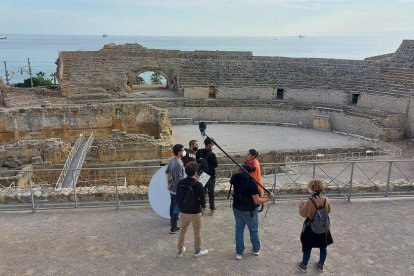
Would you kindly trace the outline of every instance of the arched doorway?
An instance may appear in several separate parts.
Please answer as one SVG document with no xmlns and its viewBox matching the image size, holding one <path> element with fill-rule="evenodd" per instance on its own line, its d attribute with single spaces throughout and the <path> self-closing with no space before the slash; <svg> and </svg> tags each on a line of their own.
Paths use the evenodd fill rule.
<svg viewBox="0 0 414 276">
<path fill-rule="evenodd" d="M 127 76 L 127 87 L 132 91 L 144 91 L 165 90 L 169 90 L 176 91 L 174 82 L 171 77 L 162 70 L 157 68 L 158 69 L 150 68 L 143 68 L 136 71 L 131 71 Z"/>
</svg>

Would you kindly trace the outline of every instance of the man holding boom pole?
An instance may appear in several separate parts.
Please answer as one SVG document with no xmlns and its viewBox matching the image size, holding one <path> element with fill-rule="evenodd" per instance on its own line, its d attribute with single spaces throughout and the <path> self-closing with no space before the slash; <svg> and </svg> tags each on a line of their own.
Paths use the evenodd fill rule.
<svg viewBox="0 0 414 276">
<path fill-rule="evenodd" d="M 255 256 L 259 256 L 260 248 L 260 244 L 258 226 L 258 205 L 263 204 L 273 199 L 273 194 L 269 193 L 267 197 L 263 198 L 260 197 L 258 188 L 256 184 L 252 179 L 248 173 L 252 172 L 254 168 L 246 164 L 240 172 L 233 175 L 230 182 L 234 187 L 233 200 L 233 212 L 236 224 L 235 225 L 236 258 L 237 260 L 241 260 L 245 252 L 244 239 L 244 229 L 247 224 L 250 235 L 250 240 L 252 244 L 252 254 Z"/>
</svg>

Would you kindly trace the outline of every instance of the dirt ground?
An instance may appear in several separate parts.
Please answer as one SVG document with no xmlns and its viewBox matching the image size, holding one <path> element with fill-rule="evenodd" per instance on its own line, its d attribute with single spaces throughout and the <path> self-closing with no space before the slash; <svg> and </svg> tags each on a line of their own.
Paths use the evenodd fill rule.
<svg viewBox="0 0 414 276">
<path fill-rule="evenodd" d="M 298 200 L 278 201 L 271 206 L 266 218 L 262 212 L 259 219 L 260 236 L 262 248 L 258 257 L 252 255 L 247 230 L 245 234 L 246 253 L 242 261 L 235 260 L 234 228 L 234 218 L 228 201 L 217 204 L 219 209 L 215 216 L 205 216 L 202 232 L 203 246 L 209 250 L 208 255 L 198 259 L 193 258 L 193 237 L 191 229 L 187 234 L 186 245 L 188 249 L 183 258 L 176 258 L 178 235 L 170 235 L 168 221 L 157 216 L 149 206 L 135 207 L 126 207 L 119 209 L 82 209 L 39 211 L 35 213 L 0 213 L 0 260 L 0 275 L 167 275 L 303 275 L 296 266 L 301 259 L 301 248 L 299 237 L 303 220 L 298 215 Z M 329 247 L 325 275 L 414 275 L 414 226 L 414 198 L 383 198 L 381 199 L 355 199 L 349 203 L 342 199 L 333 200 L 331 219 L 334 244 Z M 314 250 L 311 257 L 308 275 L 318 275 L 313 265 L 318 259 L 318 250 Z"/>
</svg>

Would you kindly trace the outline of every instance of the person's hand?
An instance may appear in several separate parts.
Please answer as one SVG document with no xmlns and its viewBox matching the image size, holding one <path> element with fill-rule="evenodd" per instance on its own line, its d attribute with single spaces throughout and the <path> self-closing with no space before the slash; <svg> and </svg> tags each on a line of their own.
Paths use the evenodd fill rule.
<svg viewBox="0 0 414 276">
<path fill-rule="evenodd" d="M 169 181 L 168 180 L 167 185 L 168 190 L 172 189 L 171 188 L 171 182 Z"/>
<path fill-rule="evenodd" d="M 299 208 L 303 208 L 305 205 L 307 200 L 305 199 L 303 199 L 300 201 Z"/>
<path fill-rule="evenodd" d="M 273 193 L 270 193 L 270 195 L 269 193 L 267 197 L 268 201 L 271 201 L 274 197 Z"/>
</svg>

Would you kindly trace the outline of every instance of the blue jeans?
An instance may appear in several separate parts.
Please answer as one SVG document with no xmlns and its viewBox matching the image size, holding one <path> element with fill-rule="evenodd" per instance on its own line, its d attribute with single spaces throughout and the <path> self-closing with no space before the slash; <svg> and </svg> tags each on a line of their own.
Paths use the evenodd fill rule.
<svg viewBox="0 0 414 276">
<path fill-rule="evenodd" d="M 309 249 L 303 252 L 303 259 L 302 264 L 305 266 L 307 266 L 309 260 L 311 255 L 312 248 Z M 320 255 L 319 264 L 323 266 L 327 256 L 327 248 L 320 248 Z"/>
<path fill-rule="evenodd" d="M 234 208 L 233 209 L 236 224 L 235 225 L 235 231 L 236 253 L 239 254 L 243 254 L 245 250 L 244 241 L 244 233 L 245 225 L 247 225 L 249 230 L 250 235 L 250 239 L 252 246 L 254 252 L 259 252 L 260 248 L 259 234 L 258 229 L 258 212 L 256 208 L 254 211 L 240 211 Z"/>
<path fill-rule="evenodd" d="M 170 215 L 171 231 L 172 231 L 177 227 L 177 223 L 179 214 L 178 213 L 174 213 L 174 210 L 176 206 L 176 195 L 172 194 L 170 194 L 171 201 L 170 204 Z"/>
<path fill-rule="evenodd" d="M 215 200 L 214 202 L 215 196 L 215 191 L 214 193 L 215 185 L 215 179 L 216 179 L 215 175 L 212 175 L 206 184 L 204 188 L 205 193 L 208 194 L 209 201 L 209 205 L 211 210 L 215 210 Z"/>
</svg>

